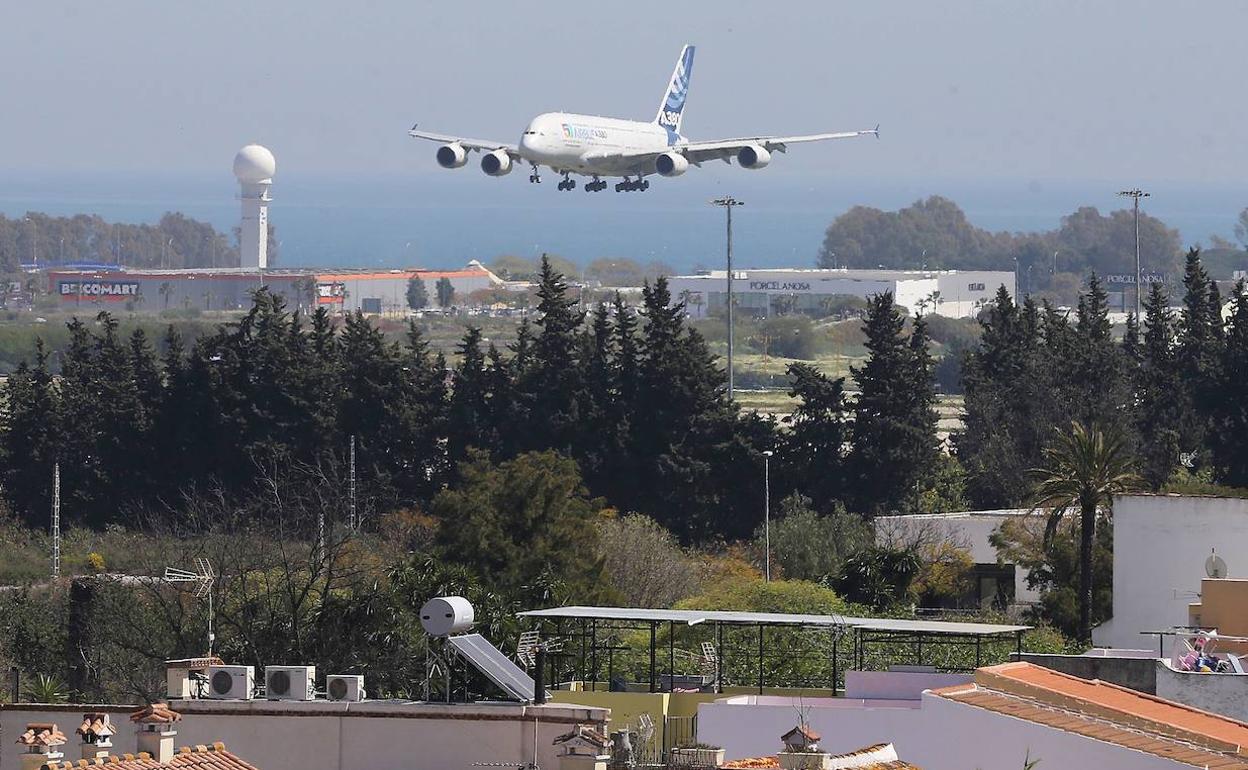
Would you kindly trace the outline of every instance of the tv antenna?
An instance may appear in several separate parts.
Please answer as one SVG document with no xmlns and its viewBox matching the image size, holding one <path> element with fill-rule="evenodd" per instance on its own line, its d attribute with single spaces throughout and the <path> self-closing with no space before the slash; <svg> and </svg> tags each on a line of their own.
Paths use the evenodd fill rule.
<svg viewBox="0 0 1248 770">
<path fill-rule="evenodd" d="M 1211 549 L 1211 554 L 1206 559 L 1204 565 L 1206 573 L 1209 578 L 1226 578 L 1228 573 L 1228 568 L 1224 559 L 1216 554 L 1216 549 Z"/>
<path fill-rule="evenodd" d="M 212 590 L 216 577 L 209 560 L 205 557 L 195 557 L 195 572 L 167 566 L 164 575 L 164 581 L 172 583 L 194 583 L 193 596 L 200 599 L 206 598 L 208 611 L 207 620 L 207 656 L 212 657 L 215 638 L 213 628 L 214 610 Z"/>
</svg>

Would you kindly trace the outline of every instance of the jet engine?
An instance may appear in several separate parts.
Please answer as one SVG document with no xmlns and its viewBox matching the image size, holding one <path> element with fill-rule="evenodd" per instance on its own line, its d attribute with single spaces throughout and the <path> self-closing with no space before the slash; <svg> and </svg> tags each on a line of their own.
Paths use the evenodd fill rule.
<svg viewBox="0 0 1248 770">
<path fill-rule="evenodd" d="M 770 163 L 771 157 L 771 153 L 763 147 L 758 145 L 747 145 L 738 152 L 738 163 L 742 168 L 751 169 L 760 169 L 765 167 Z"/>
<path fill-rule="evenodd" d="M 437 162 L 441 167 L 449 169 L 459 168 L 465 165 L 467 161 L 467 153 L 465 149 L 457 143 L 451 143 L 438 148 L 436 155 Z"/>
<path fill-rule="evenodd" d="M 488 175 L 497 177 L 507 175 L 512 169 L 512 162 L 510 157 L 505 150 L 500 149 L 484 154 L 481 161 L 481 169 Z"/>
<path fill-rule="evenodd" d="M 685 156 L 681 154 L 673 152 L 667 152 L 660 155 L 656 158 L 654 163 L 656 172 L 662 176 L 667 177 L 676 177 L 681 175 L 686 172 L 689 166 L 689 162 Z"/>
</svg>

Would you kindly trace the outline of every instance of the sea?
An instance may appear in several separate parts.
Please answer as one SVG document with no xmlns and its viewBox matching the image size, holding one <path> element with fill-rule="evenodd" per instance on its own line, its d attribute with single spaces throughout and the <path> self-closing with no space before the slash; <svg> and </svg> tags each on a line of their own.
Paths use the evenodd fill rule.
<svg viewBox="0 0 1248 770">
<path fill-rule="evenodd" d="M 279 245 L 279 265 L 291 267 L 456 267 L 475 259 L 486 263 L 503 254 L 531 257 L 550 252 L 584 265 L 597 258 L 630 258 L 641 262 L 660 261 L 681 272 L 724 265 L 725 210 L 709 205 L 710 198 L 731 194 L 746 204 L 734 210 L 734 265 L 740 267 L 813 267 L 827 226 L 836 216 L 857 205 L 893 210 L 930 195 L 943 195 L 959 204 L 973 224 L 992 231 L 1030 232 L 1052 229 L 1078 206 L 1092 205 L 1104 212 L 1127 205 L 1114 193 L 1124 185 L 1102 180 L 976 180 L 808 178 L 797 170 L 777 174 L 729 168 L 695 169 L 680 179 L 655 178 L 646 192 L 559 192 L 555 175 L 546 173 L 541 184 L 530 184 L 523 169 L 503 178 L 486 178 L 470 167 L 461 170 L 363 176 L 278 174 L 273 184 L 270 217 Z M 34 211 L 55 215 L 96 214 L 110 221 L 155 223 L 164 212 L 178 211 L 230 233 L 240 217 L 237 187 L 229 173 L 98 173 L 0 174 L 0 213 L 13 218 Z M 1151 185 L 1142 209 L 1179 229 L 1184 245 L 1206 243 L 1214 234 L 1231 240 L 1237 215 L 1248 205 L 1248 185 L 1159 181 Z"/>
</svg>

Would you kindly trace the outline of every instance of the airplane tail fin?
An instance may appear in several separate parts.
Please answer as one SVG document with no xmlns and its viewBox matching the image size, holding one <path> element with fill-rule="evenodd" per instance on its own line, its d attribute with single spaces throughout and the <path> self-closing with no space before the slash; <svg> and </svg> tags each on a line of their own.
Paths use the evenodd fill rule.
<svg viewBox="0 0 1248 770">
<path fill-rule="evenodd" d="M 673 133 L 679 133 L 693 66 L 695 47 L 691 45 L 685 45 L 675 67 L 663 100 L 660 105 L 654 122 Z"/>
</svg>

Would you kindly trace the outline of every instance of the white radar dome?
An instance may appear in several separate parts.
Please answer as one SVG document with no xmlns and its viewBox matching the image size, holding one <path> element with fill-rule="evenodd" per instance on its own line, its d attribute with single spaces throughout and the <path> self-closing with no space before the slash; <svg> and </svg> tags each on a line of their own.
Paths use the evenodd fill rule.
<svg viewBox="0 0 1248 770">
<path fill-rule="evenodd" d="M 422 606 L 420 613 L 422 627 L 430 636 L 442 637 L 472 629 L 475 619 L 475 612 L 468 600 L 459 596 L 432 598 Z"/>
<path fill-rule="evenodd" d="M 236 155 L 233 165 L 233 172 L 240 183 L 258 183 L 270 179 L 274 176 L 276 168 L 276 161 L 271 151 L 265 147 L 257 144 L 249 144 L 241 149 Z"/>
</svg>

